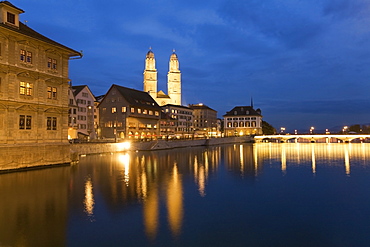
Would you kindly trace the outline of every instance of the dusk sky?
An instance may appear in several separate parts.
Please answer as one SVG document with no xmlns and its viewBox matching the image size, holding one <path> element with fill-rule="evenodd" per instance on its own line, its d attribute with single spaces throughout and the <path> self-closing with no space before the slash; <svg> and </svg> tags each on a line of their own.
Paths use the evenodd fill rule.
<svg viewBox="0 0 370 247">
<path fill-rule="evenodd" d="M 70 75 L 73 85 L 88 85 L 96 96 L 104 94 L 112 84 L 143 90 L 143 73 L 145 56 L 151 46 L 156 58 L 159 84 L 158 89 L 167 92 L 167 75 L 169 58 L 174 48 L 178 56 L 182 75 L 182 85 L 183 105 L 203 103 L 218 111 L 219 118 L 235 106 L 250 105 L 252 96 L 255 108 L 261 108 L 264 119 L 276 128 L 285 127 L 289 130 L 315 128 L 322 129 L 359 123 L 370 123 L 370 0 L 188 0 L 184 1 L 164 0 L 113 0 L 107 1 L 85 0 L 66 0 L 62 1 L 42 0 L 14 0 L 10 3 L 26 11 L 20 17 L 22 22 L 27 21 L 27 25 L 42 34 L 77 51 L 83 50 L 83 59 L 70 61 Z"/>
</svg>

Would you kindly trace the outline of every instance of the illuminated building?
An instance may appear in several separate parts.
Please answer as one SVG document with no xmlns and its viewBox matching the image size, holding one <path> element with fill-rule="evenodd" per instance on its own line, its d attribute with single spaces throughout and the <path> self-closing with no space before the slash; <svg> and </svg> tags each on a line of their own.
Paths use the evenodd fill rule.
<svg viewBox="0 0 370 247">
<path fill-rule="evenodd" d="M 148 93 L 116 85 L 112 85 L 102 100 L 99 106 L 99 122 L 102 138 L 114 138 L 115 140 L 124 138 L 135 139 L 156 139 L 159 135 L 159 124 L 161 109 L 160 107 Z"/>
<path fill-rule="evenodd" d="M 217 111 L 201 103 L 198 104 L 191 104 L 190 103 L 189 108 L 193 109 L 194 121 L 194 127 L 195 135 L 201 137 L 205 136 L 214 137 L 218 136 L 218 132 L 217 115 Z"/>
<path fill-rule="evenodd" d="M 6 1 L 0 1 L 0 8 L 1 13 L 0 18 L 0 71 L 0 143 L 25 143 L 56 142 L 67 142 L 67 120 L 68 102 L 65 96 L 68 92 L 68 60 L 72 57 L 81 55 L 80 53 L 62 45 L 38 33 L 19 21 L 19 15 L 25 12 Z"/>
<path fill-rule="evenodd" d="M 169 138 L 190 138 L 193 133 L 193 109 L 189 108 L 190 107 L 175 105 L 168 104 L 162 107 L 163 111 L 168 118 L 165 119 L 161 119 L 161 136 L 166 137 L 170 134 Z M 172 126 L 173 131 L 169 132 L 166 128 L 167 123 L 169 119 L 173 120 L 174 125 Z"/>
<path fill-rule="evenodd" d="M 169 71 L 167 77 L 167 84 L 168 96 L 162 90 L 157 92 L 157 86 L 158 82 L 157 77 L 156 63 L 153 51 L 150 49 L 146 56 L 145 63 L 144 78 L 143 82 L 144 86 L 143 91 L 149 93 L 152 98 L 156 101 L 158 105 L 162 106 L 168 104 L 181 105 L 181 73 L 179 69 L 179 63 L 177 55 L 174 51 L 171 55 L 169 63 Z"/>
<path fill-rule="evenodd" d="M 87 85 L 81 85 L 79 86 L 72 86 L 72 90 L 77 103 L 78 108 L 77 113 L 77 138 L 80 139 L 85 140 L 96 139 L 96 132 L 94 128 L 94 106 L 95 98 L 91 91 Z"/>
<path fill-rule="evenodd" d="M 262 134 L 262 117 L 260 109 L 254 110 L 252 106 L 235 106 L 231 111 L 227 112 L 224 116 L 224 132 L 225 136 L 233 136 L 254 135 L 258 135 Z"/>
</svg>

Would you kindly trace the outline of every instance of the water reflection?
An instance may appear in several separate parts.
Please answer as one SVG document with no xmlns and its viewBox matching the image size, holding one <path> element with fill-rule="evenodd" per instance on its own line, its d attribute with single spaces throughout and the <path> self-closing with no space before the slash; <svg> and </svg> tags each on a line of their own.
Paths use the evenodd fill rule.
<svg viewBox="0 0 370 247">
<path fill-rule="evenodd" d="M 85 211 L 88 217 L 90 217 L 92 221 L 94 219 L 92 219 L 94 212 L 94 204 L 95 204 L 94 200 L 93 187 L 92 182 L 90 177 L 89 176 L 86 180 L 85 185 L 85 199 L 84 201 Z"/>
<path fill-rule="evenodd" d="M 118 154 L 93 155 L 82 157 L 79 165 L 34 171 L 0 174 L 0 246 L 65 246 L 68 229 L 68 222 L 72 217 L 75 221 L 97 224 L 107 218 L 111 219 L 122 218 L 129 221 L 134 209 L 140 212 L 139 220 L 130 221 L 131 225 L 139 224 L 141 231 L 151 241 L 157 241 L 165 228 L 175 240 L 180 238 L 186 228 L 187 202 L 189 197 L 201 202 L 211 195 L 210 183 L 220 174 L 242 181 L 256 181 L 257 177 L 264 176 L 264 171 L 271 168 L 284 175 L 288 175 L 294 167 L 306 167 L 305 173 L 319 175 L 323 166 L 339 167 L 343 176 L 348 176 L 356 171 L 355 166 L 367 166 L 370 159 L 370 144 L 350 144 L 272 143 L 257 143 L 255 144 L 239 144 L 209 147 L 201 147 L 149 152 L 130 152 Z M 104 217 L 99 212 L 104 210 Z"/>
</svg>

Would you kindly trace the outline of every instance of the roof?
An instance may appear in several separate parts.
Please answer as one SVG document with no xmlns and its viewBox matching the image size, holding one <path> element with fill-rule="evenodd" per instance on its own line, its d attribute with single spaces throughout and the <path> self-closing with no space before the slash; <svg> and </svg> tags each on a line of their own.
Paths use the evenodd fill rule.
<svg viewBox="0 0 370 247">
<path fill-rule="evenodd" d="M 169 96 L 165 94 L 161 89 L 158 93 L 157 91 L 157 98 L 171 98 Z"/>
<path fill-rule="evenodd" d="M 232 110 L 228 112 L 224 115 L 222 116 L 234 116 L 238 115 L 238 116 L 242 115 L 257 116 L 263 116 L 261 115 L 261 111 L 260 109 L 254 110 L 253 107 L 249 106 L 237 106 L 232 109 Z"/>
<path fill-rule="evenodd" d="M 7 29 L 27 36 L 47 43 L 67 50 L 70 52 L 69 56 L 79 56 L 83 57 L 81 53 L 76 51 L 53 40 L 37 32 L 31 28 L 21 22 L 19 22 L 19 28 L 14 26 L 8 25 L 4 23 L 0 23 L 0 27 L 5 28 Z M 1 3 L 3 3 L 13 7 L 17 9 L 21 10 L 10 3 L 6 1 L 2 1 Z"/>
<path fill-rule="evenodd" d="M 156 101 L 146 92 L 141 91 L 125 87 L 120 86 L 115 84 L 113 84 L 111 88 L 111 90 L 114 86 L 117 90 L 125 99 L 131 106 L 136 106 L 155 109 L 156 110 L 161 110 L 160 106 L 156 103 Z"/>
<path fill-rule="evenodd" d="M 194 109 L 194 110 L 197 109 L 202 109 L 206 110 L 206 109 L 214 111 L 217 111 L 211 108 L 206 105 L 202 104 L 189 104 L 189 108 Z"/>
<path fill-rule="evenodd" d="M 87 89 L 91 94 L 93 98 L 94 96 L 94 101 L 96 100 L 95 97 L 87 85 L 80 85 L 78 86 L 72 86 L 72 90 L 75 97 L 76 96 L 85 88 L 87 88 Z"/>
<path fill-rule="evenodd" d="M 17 7 L 8 1 L 0 1 L 0 4 L 4 4 L 16 9 L 22 13 L 23 13 L 25 12 L 21 9 Z"/>
<path fill-rule="evenodd" d="M 167 105 L 163 105 L 162 108 L 165 107 L 172 107 L 181 108 L 189 110 L 194 110 L 189 107 L 180 105 L 169 104 L 165 104 Z"/>
</svg>

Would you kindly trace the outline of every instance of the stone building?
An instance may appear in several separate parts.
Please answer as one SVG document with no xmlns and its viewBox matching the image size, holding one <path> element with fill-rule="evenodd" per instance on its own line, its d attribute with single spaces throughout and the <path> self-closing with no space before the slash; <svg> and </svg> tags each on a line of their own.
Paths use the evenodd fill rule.
<svg viewBox="0 0 370 247">
<path fill-rule="evenodd" d="M 191 138 L 193 134 L 193 109 L 189 108 L 189 107 L 177 105 L 168 104 L 161 107 L 164 113 L 170 117 L 166 119 L 170 119 L 174 121 L 173 131 L 170 135 L 169 137 L 172 138 Z M 168 125 L 166 121 L 162 121 L 161 128 L 166 126 L 162 126 L 162 124 Z M 161 133 L 163 137 L 163 134 L 167 139 L 166 133 L 165 131 L 165 133 Z"/>
<path fill-rule="evenodd" d="M 157 86 L 158 82 L 157 77 L 156 62 L 153 51 L 149 50 L 146 56 L 144 74 L 143 72 L 144 78 L 143 82 L 144 86 L 143 91 L 149 93 L 152 98 L 156 101 L 158 105 L 162 106 L 168 104 L 181 105 L 181 73 L 179 69 L 179 63 L 177 55 L 174 51 L 171 55 L 169 63 L 169 69 L 167 77 L 167 86 L 168 94 L 165 94 L 162 90 L 157 92 Z"/>
<path fill-rule="evenodd" d="M 71 86 L 70 86 L 68 90 L 69 103 L 68 122 L 68 140 L 73 140 L 78 138 L 78 126 L 77 121 L 78 113 L 77 115 L 78 109 L 78 105 Z"/>
<path fill-rule="evenodd" d="M 81 140 L 90 140 L 96 138 L 96 133 L 94 127 L 94 106 L 95 98 L 91 91 L 87 85 L 82 85 L 78 86 L 72 86 L 72 90 L 77 103 L 78 108 L 77 113 L 77 138 Z"/>
<path fill-rule="evenodd" d="M 225 136 L 235 136 L 254 135 L 258 135 L 262 134 L 262 117 L 260 108 L 256 110 L 251 106 L 235 106 L 231 111 L 227 112 L 224 116 L 224 132 Z"/>
<path fill-rule="evenodd" d="M 112 85 L 104 97 L 99 105 L 99 122 L 101 137 L 105 139 L 113 139 L 117 141 L 119 139 L 136 139 L 138 140 L 157 139 L 160 133 L 159 121 L 160 121 L 161 108 L 148 93 L 116 85 Z"/>
<path fill-rule="evenodd" d="M 12 147 L 9 145 L 27 144 L 38 144 L 43 145 L 48 144 L 47 148 L 43 149 L 35 145 L 31 148 L 23 148 L 24 151 L 28 150 L 32 155 L 16 153 L 6 155 L 9 166 L 23 166 L 27 161 L 29 166 L 57 163 L 62 163 L 69 159 L 69 154 L 61 152 L 50 158 L 50 152 L 45 150 L 51 148 L 50 143 L 68 144 L 67 136 L 68 126 L 68 91 L 69 85 L 68 70 L 69 60 L 73 58 L 81 58 L 82 54 L 50 39 L 40 34 L 21 22 L 19 17 L 24 11 L 7 1 L 0 1 L 0 110 L 0 144 L 8 144 L 7 149 Z M 59 151 L 63 149 L 68 147 L 59 147 Z M 49 154 L 44 156 L 43 151 Z M 43 160 L 38 162 L 35 160 Z"/>
<path fill-rule="evenodd" d="M 219 136 L 218 126 L 217 121 L 217 111 L 201 103 L 197 104 L 191 104 L 190 103 L 189 108 L 193 109 L 194 121 L 194 129 L 196 136 L 203 137 L 203 136 L 208 137 L 214 137 Z"/>
</svg>

